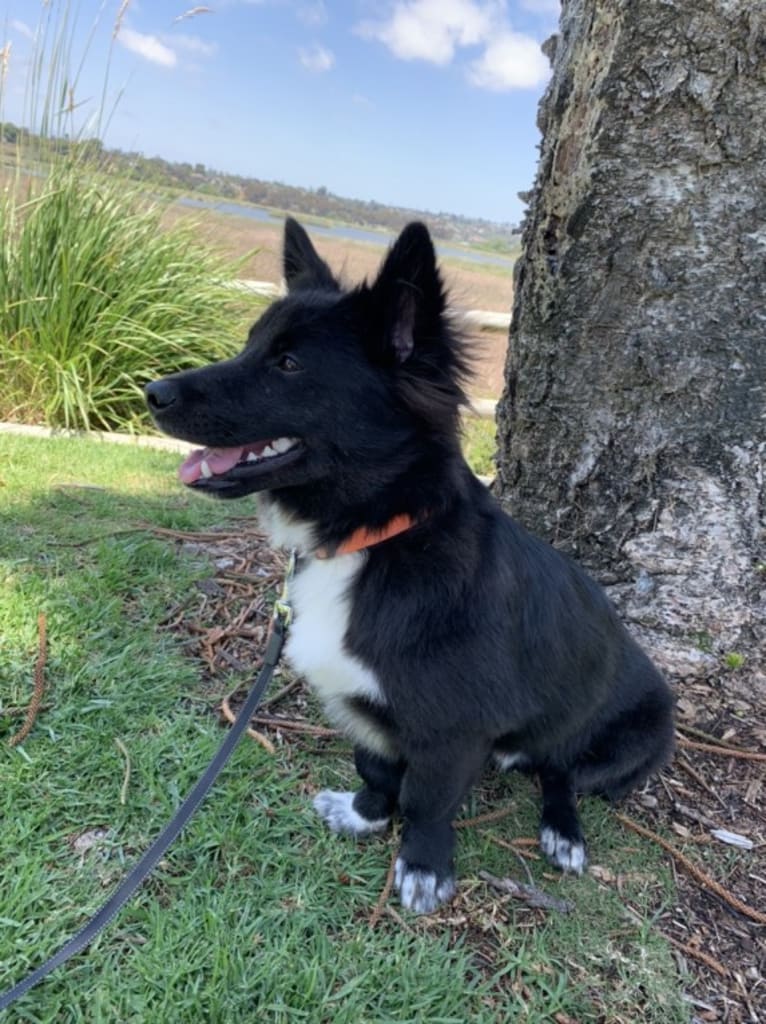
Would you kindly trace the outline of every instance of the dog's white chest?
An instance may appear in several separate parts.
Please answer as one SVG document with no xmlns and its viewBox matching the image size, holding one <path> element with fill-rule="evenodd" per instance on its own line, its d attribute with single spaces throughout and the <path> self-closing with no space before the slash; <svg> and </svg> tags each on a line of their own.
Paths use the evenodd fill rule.
<svg viewBox="0 0 766 1024">
<path fill-rule="evenodd" d="M 363 698 L 381 706 L 386 703 L 374 673 L 347 651 L 344 641 L 348 628 L 350 609 L 350 587 L 363 562 L 364 555 L 354 554 L 325 560 L 313 559 L 297 574 L 291 588 L 294 616 L 286 651 L 293 668 L 305 676 L 322 701 L 331 720 L 350 734 L 352 738 L 382 753 L 389 744 L 366 716 L 357 713 L 349 702 L 353 698 Z"/>
</svg>

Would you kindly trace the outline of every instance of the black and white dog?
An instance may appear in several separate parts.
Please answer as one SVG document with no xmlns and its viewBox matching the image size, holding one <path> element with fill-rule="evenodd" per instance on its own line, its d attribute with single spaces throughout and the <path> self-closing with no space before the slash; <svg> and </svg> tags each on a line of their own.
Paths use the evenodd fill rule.
<svg viewBox="0 0 766 1024">
<path fill-rule="evenodd" d="M 560 869 L 581 873 L 587 851 L 576 811 L 576 793 L 597 793 L 614 800 L 641 783 L 670 757 L 673 733 L 672 696 L 661 675 L 625 630 L 601 588 L 577 567 L 504 514 L 462 459 L 458 415 L 470 369 L 466 346 L 445 314 L 445 295 L 428 230 L 410 223 L 392 247 L 374 283 L 344 291 L 296 221 L 286 221 L 283 263 L 289 294 L 272 305 L 252 328 L 244 350 L 233 359 L 160 379 L 145 388 L 150 411 L 162 431 L 202 446 L 179 469 L 183 483 L 205 493 L 231 499 L 259 490 L 259 513 L 274 543 L 298 550 L 301 562 L 293 585 L 294 619 L 287 651 L 294 668 L 310 680 L 330 716 L 354 741 L 356 766 L 364 785 L 355 793 L 322 791 L 314 807 L 333 831 L 360 836 L 384 829 L 397 809 L 405 821 L 395 880 L 404 907 L 430 913 L 454 893 L 452 820 L 488 760 L 537 772 L 542 788 L 541 847 Z"/>
</svg>

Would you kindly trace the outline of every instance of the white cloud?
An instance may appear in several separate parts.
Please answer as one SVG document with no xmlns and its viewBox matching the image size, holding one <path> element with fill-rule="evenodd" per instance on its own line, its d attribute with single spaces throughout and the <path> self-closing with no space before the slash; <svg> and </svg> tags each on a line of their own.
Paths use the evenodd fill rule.
<svg viewBox="0 0 766 1024">
<path fill-rule="evenodd" d="M 396 0 L 386 20 L 362 22 L 355 30 L 363 37 L 380 41 L 399 59 L 427 61 L 442 66 L 450 64 L 461 48 L 482 48 L 481 55 L 474 58 L 467 68 L 466 75 L 470 85 L 493 91 L 502 91 L 539 86 L 549 77 L 549 63 L 540 50 L 540 43 L 531 36 L 513 31 L 509 23 L 505 0 Z M 558 9 L 558 0 L 521 0 L 523 5 L 536 5 L 540 10 L 554 3 Z"/>
<path fill-rule="evenodd" d="M 328 19 L 328 13 L 324 0 L 312 0 L 312 2 L 302 4 L 297 11 L 297 15 L 300 21 L 307 26 L 312 27 L 317 27 L 326 23 Z"/>
<path fill-rule="evenodd" d="M 502 8 L 498 2 L 479 3 L 474 0 L 398 0 L 389 18 L 381 22 L 364 21 L 357 30 L 364 37 L 377 39 L 385 44 L 396 57 L 407 60 L 421 59 L 440 65 L 450 64 L 458 46 L 476 45 L 488 37 Z"/>
<path fill-rule="evenodd" d="M 172 37 L 167 37 L 168 41 L 178 48 L 197 56 L 209 58 L 214 56 L 217 52 L 218 48 L 215 43 L 209 43 L 197 36 L 180 33 L 173 33 Z"/>
<path fill-rule="evenodd" d="M 549 62 L 540 49 L 540 44 L 534 39 L 525 35 L 506 30 L 491 41 L 480 58 L 473 62 L 468 69 L 468 81 L 478 87 L 493 91 L 505 91 L 514 89 L 533 88 L 545 82 L 550 74 Z"/>
<path fill-rule="evenodd" d="M 317 73 L 321 73 L 329 71 L 335 65 L 335 58 L 333 53 L 319 44 L 314 44 L 312 47 L 299 49 L 299 58 L 303 67 L 312 72 Z"/>
<path fill-rule="evenodd" d="M 149 61 L 165 67 L 175 67 L 177 63 L 177 55 L 171 48 L 162 43 L 160 39 L 153 35 L 143 34 L 122 26 L 117 37 L 119 42 L 129 50 Z"/>
<path fill-rule="evenodd" d="M 17 32 L 29 39 L 35 39 L 35 33 L 31 27 L 21 20 L 15 19 L 10 20 L 10 27 Z"/>
</svg>

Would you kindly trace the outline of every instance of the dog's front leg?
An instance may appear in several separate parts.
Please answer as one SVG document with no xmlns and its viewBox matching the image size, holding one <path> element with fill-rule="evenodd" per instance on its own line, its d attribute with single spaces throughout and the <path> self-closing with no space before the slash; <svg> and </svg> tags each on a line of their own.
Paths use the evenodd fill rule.
<svg viewBox="0 0 766 1024">
<path fill-rule="evenodd" d="M 489 752 L 478 744 L 473 748 L 441 750 L 426 756 L 420 753 L 408 760 L 402 783 L 399 802 L 404 821 L 403 838 L 395 869 L 395 884 L 403 906 L 418 913 L 429 913 L 451 898 L 455 890 L 455 880 L 453 864 L 454 838 L 452 822 L 464 797 L 478 776 Z"/>
<path fill-rule="evenodd" d="M 361 837 L 386 828 L 396 806 L 405 769 L 405 762 L 388 760 L 358 745 L 354 751 L 356 769 L 365 784 L 357 793 L 326 790 L 320 792 L 313 800 L 315 809 L 332 831 Z"/>
<path fill-rule="evenodd" d="M 540 845 L 549 860 L 563 871 L 581 874 L 587 865 L 586 846 L 577 811 L 573 774 L 544 764 L 538 771 L 542 789 L 543 805 L 540 829 Z"/>
</svg>

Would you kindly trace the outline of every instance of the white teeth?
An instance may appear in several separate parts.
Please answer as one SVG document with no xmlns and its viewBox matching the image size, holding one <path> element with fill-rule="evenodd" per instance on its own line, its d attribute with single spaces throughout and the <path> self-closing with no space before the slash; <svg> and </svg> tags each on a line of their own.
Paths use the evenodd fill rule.
<svg viewBox="0 0 766 1024">
<path fill-rule="evenodd" d="M 203 460 L 200 465 L 201 474 L 204 478 L 208 479 L 212 477 L 213 473 L 208 464 L 207 460 Z"/>
<path fill-rule="evenodd" d="M 283 437 L 275 439 L 265 445 L 259 453 L 252 451 L 248 452 L 246 456 L 245 461 L 250 464 L 280 455 L 292 449 L 297 443 L 297 439 Z"/>
</svg>

